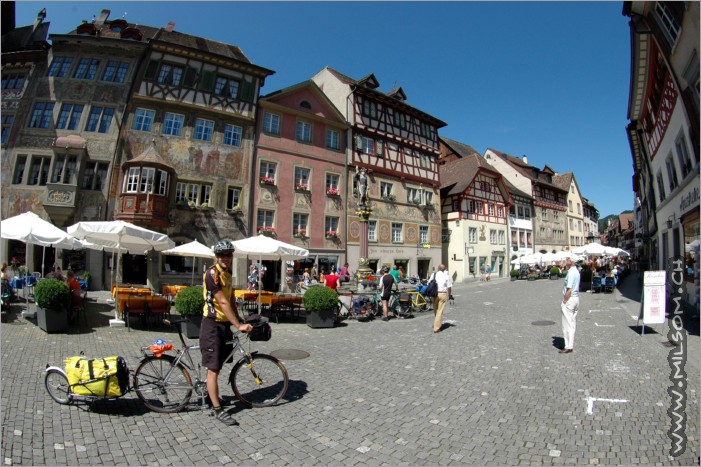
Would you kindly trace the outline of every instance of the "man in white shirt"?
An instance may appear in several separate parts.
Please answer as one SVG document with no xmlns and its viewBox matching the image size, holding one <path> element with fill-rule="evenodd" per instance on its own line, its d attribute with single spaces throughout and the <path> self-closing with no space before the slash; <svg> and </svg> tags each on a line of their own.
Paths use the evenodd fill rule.
<svg viewBox="0 0 701 467">
<path fill-rule="evenodd" d="M 571 258 L 566 258 L 566 265 L 568 270 L 563 291 L 563 300 L 561 304 L 563 334 L 565 343 L 563 348 L 558 353 L 571 353 L 573 349 L 576 326 L 576 317 L 579 305 L 579 294 L 580 274 L 577 268 L 573 264 Z"/>
<path fill-rule="evenodd" d="M 434 278 L 436 281 L 438 289 L 438 295 L 433 299 L 434 319 L 433 330 L 435 334 L 442 330 L 442 315 L 447 301 L 452 294 L 452 279 L 446 270 L 446 266 L 441 263 L 435 274 Z"/>
</svg>

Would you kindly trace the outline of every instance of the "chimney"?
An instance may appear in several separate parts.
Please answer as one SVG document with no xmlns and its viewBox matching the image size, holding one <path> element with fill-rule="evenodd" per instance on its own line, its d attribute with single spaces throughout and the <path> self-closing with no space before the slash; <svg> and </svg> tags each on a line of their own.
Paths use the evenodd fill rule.
<svg viewBox="0 0 701 467">
<path fill-rule="evenodd" d="M 169 21 L 165 29 L 168 32 L 172 32 L 174 28 L 175 24 L 175 22 L 171 21 Z"/>
<path fill-rule="evenodd" d="M 526 155 L 524 154 L 522 158 L 524 163 L 527 164 L 528 164 L 528 160 Z"/>
<path fill-rule="evenodd" d="M 107 9 L 103 9 L 100 15 L 96 21 L 95 22 L 95 26 L 99 28 L 103 25 L 109 16 L 111 12 L 111 11 Z"/>
</svg>

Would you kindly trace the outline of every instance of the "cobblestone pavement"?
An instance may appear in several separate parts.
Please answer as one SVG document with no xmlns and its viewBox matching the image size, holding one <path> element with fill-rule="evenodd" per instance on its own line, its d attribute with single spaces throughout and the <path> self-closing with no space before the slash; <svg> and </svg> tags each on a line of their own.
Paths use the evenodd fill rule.
<svg viewBox="0 0 701 467">
<path fill-rule="evenodd" d="M 562 281 L 541 280 L 536 282 L 500 280 L 455 285 L 455 305 L 447 307 L 443 333 L 432 333 L 432 313 L 418 314 L 414 319 L 368 322 L 347 321 L 332 329 L 311 329 L 300 319 L 273 324 L 273 340 L 256 345 L 261 352 L 289 349 L 308 351 L 309 358 L 285 361 L 291 380 L 286 400 L 273 408 L 247 409 L 239 406 L 226 382 L 229 365 L 220 379 L 224 395 L 241 426 L 227 427 L 196 408 L 176 414 L 157 414 L 146 409 L 133 392 L 115 401 L 63 406 L 51 401 L 43 385 L 43 370 L 47 362 L 62 366 L 65 358 L 83 351 L 90 356 L 123 355 L 133 371 L 139 363 L 139 348 L 160 337 L 173 342 L 178 336 L 167 329 L 135 330 L 107 326 L 113 309 L 105 301 L 105 292 L 90 292 L 90 325 L 66 334 L 47 334 L 12 310 L 9 322 L 2 324 L 2 457 L 5 465 L 569 465 L 695 465 L 699 446 L 699 330 L 690 339 L 687 387 L 687 450 L 678 458 L 669 457 L 670 399 L 666 391 L 670 383 L 666 324 L 648 327 L 642 336 L 635 325 L 639 309 L 640 288 L 634 275 L 612 294 L 581 294 L 574 353 L 558 354 L 557 349 L 562 343 L 560 308 Z"/>
</svg>

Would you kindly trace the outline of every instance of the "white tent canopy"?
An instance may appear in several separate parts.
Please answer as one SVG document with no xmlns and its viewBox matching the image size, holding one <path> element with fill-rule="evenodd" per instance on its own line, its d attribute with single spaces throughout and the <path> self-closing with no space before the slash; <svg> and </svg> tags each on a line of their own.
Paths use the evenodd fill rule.
<svg viewBox="0 0 701 467">
<path fill-rule="evenodd" d="M 151 250 L 161 251 L 175 246 L 174 242 L 165 234 L 149 230 L 124 221 L 96 221 L 94 222 L 80 222 L 68 227 L 68 232 L 78 238 L 86 240 L 91 243 L 97 248 L 120 253 L 127 252 L 134 254 L 144 254 Z M 114 320 L 110 320 L 110 324 L 123 326 L 124 322 L 119 319 L 118 312 L 119 297 L 117 292 Z M 120 289 L 117 282 L 117 291 Z"/>
<path fill-rule="evenodd" d="M 259 262 L 263 260 L 290 260 L 308 257 L 309 251 L 303 248 L 293 245 L 262 235 L 257 236 L 235 241 L 232 242 L 236 249 L 234 256 L 245 256 L 251 258 L 256 258 Z M 259 284 L 258 289 L 258 308 L 260 313 L 261 308 L 260 291 L 261 288 Z M 281 267 L 281 274 L 284 273 Z M 280 283 L 283 284 L 282 277 Z"/>
<path fill-rule="evenodd" d="M 49 246 L 66 249 L 81 249 L 85 246 L 79 240 L 30 211 L 25 213 L 0 221 L 0 236 L 4 239 L 21 241 L 27 244 L 39 245 L 44 247 Z M 28 258 L 28 249 L 26 249 L 25 258 L 26 265 Z M 44 258 L 42 255 L 42 273 L 44 270 Z"/>
<path fill-rule="evenodd" d="M 606 247 L 598 243 L 590 243 L 585 245 L 573 248 L 572 251 L 573 253 L 581 255 L 586 255 L 590 256 L 597 255 L 597 256 L 606 255 Z"/>
<path fill-rule="evenodd" d="M 207 246 L 200 243 L 196 240 L 176 247 L 161 251 L 162 254 L 167 255 L 171 255 L 191 257 L 196 258 L 194 257 L 208 258 L 213 259 L 215 256 L 210 247 Z M 191 281 L 191 285 L 194 284 L 194 278 L 195 266 L 193 260 L 193 268 Z"/>
</svg>

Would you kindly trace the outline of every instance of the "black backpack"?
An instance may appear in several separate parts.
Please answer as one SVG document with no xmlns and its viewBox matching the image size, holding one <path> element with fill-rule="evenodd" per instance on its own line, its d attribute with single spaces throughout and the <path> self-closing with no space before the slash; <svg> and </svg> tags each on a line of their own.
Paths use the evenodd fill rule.
<svg viewBox="0 0 701 467">
<path fill-rule="evenodd" d="M 424 292 L 424 296 L 428 297 L 429 298 L 434 298 L 437 296 L 438 292 L 438 287 L 437 283 L 435 279 L 435 273 L 434 273 L 428 283 Z"/>
</svg>

